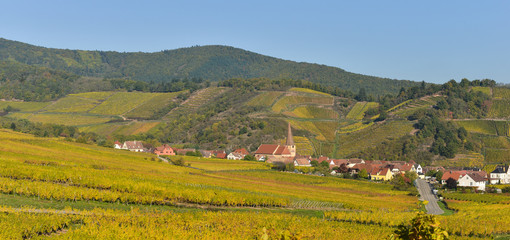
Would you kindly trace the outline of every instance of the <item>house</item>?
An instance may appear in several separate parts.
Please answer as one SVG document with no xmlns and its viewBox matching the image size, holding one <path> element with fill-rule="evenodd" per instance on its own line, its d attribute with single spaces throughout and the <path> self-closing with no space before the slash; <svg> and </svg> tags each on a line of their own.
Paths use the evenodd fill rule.
<svg viewBox="0 0 510 240">
<path fill-rule="evenodd" d="M 305 157 L 301 156 L 294 158 L 294 165 L 296 166 L 311 167 L 311 163 L 309 159 Z"/>
<path fill-rule="evenodd" d="M 414 164 L 414 166 L 413 164 L 414 170 L 418 175 L 423 174 L 423 169 L 420 164 Z"/>
<path fill-rule="evenodd" d="M 388 181 L 392 179 L 393 177 L 393 175 L 390 169 L 391 168 L 386 167 L 384 168 L 374 168 L 370 173 L 370 178 L 371 180 L 382 181 Z"/>
<path fill-rule="evenodd" d="M 207 158 L 211 158 L 213 155 L 213 151 L 205 150 L 199 150 L 200 154 L 201 152 L 202 157 Z"/>
<path fill-rule="evenodd" d="M 115 149 L 122 149 L 122 145 L 119 141 L 115 141 L 114 146 Z"/>
<path fill-rule="evenodd" d="M 261 144 L 255 153 L 255 158 L 258 160 L 265 156 L 266 161 L 270 159 L 275 162 L 286 162 L 290 158 L 294 158 L 296 155 L 296 147 L 294 143 L 290 123 L 288 123 L 288 134 L 287 139 L 285 145 L 269 144 Z M 268 156 L 272 156 L 271 158 Z"/>
<path fill-rule="evenodd" d="M 230 152 L 232 153 L 228 154 L 227 159 L 234 160 L 241 160 L 243 159 L 245 155 L 238 153 L 234 152 Z"/>
<path fill-rule="evenodd" d="M 161 146 L 154 149 L 153 153 L 159 156 L 160 155 L 164 155 L 171 156 L 176 155 L 176 154 L 172 148 L 169 145 L 165 144 Z"/>
<path fill-rule="evenodd" d="M 485 191 L 485 183 L 486 185 L 485 177 L 484 179 L 481 175 L 474 173 L 468 173 L 459 178 L 457 187 L 458 186 L 465 187 L 476 187 L 477 189 L 478 190 Z"/>
<path fill-rule="evenodd" d="M 217 158 L 221 159 L 225 159 L 227 158 L 227 154 L 223 151 L 213 151 L 214 156 Z"/>
<path fill-rule="evenodd" d="M 490 183 L 493 184 L 510 184 L 510 166 L 498 166 L 495 170 L 490 173 Z"/>
<path fill-rule="evenodd" d="M 144 152 L 145 150 L 143 145 L 142 142 L 138 141 L 127 141 L 122 145 L 121 149 L 127 150 L 135 152 Z"/>
<path fill-rule="evenodd" d="M 447 181 L 450 177 L 451 178 L 457 181 L 457 183 L 461 176 L 468 174 L 467 173 L 467 171 L 445 171 L 442 176 L 441 181 L 442 184 L 446 184 L 446 179 Z"/>
<path fill-rule="evenodd" d="M 232 152 L 237 153 L 244 155 L 243 156 L 243 157 L 250 154 L 245 148 L 239 148 L 241 149 L 237 149 Z"/>
</svg>

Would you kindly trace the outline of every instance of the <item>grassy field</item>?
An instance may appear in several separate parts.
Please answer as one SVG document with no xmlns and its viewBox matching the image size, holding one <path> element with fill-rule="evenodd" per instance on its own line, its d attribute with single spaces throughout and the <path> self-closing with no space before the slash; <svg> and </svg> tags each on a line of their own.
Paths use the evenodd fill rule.
<svg viewBox="0 0 510 240">
<path fill-rule="evenodd" d="M 331 96 L 332 95 L 322 92 L 316 91 L 311 89 L 305 88 L 292 88 L 288 90 L 291 91 L 298 92 L 309 93 L 314 94 L 327 96 Z"/>
<path fill-rule="evenodd" d="M 471 90 L 474 92 L 481 92 L 489 96 L 491 96 L 491 88 L 489 87 L 485 87 L 475 86 L 474 88 L 473 86 Z"/>
<path fill-rule="evenodd" d="M 136 108 L 159 94 L 152 93 L 134 92 L 117 92 L 111 96 L 105 101 L 90 111 L 88 112 L 103 115 L 118 115 L 123 114 L 132 110 Z"/>
<path fill-rule="evenodd" d="M 375 102 L 357 102 L 349 112 L 346 117 L 348 119 L 357 120 L 361 120 L 365 116 L 365 112 L 369 109 L 378 107 L 379 104 Z"/>
<path fill-rule="evenodd" d="M 161 117 L 165 115 L 170 111 L 169 106 L 174 102 L 175 98 L 182 92 L 175 92 L 173 93 L 161 93 L 157 94 L 153 97 L 127 113 L 124 115 L 128 118 L 145 119 L 150 119 L 155 117 L 155 113 L 160 113 Z M 164 110 L 166 112 L 160 112 Z"/>
<path fill-rule="evenodd" d="M 45 108 L 43 112 L 64 113 L 72 113 L 74 112 L 79 113 L 83 113 L 88 111 L 100 104 L 99 100 L 85 98 L 74 96 L 69 96 L 62 98 Z"/>
<path fill-rule="evenodd" d="M 9 106 L 24 112 L 32 112 L 37 111 L 44 108 L 45 107 L 51 103 L 49 102 L 20 102 L 4 101 L 0 101 L 0 109 L 4 109 Z"/>
<path fill-rule="evenodd" d="M 493 88 L 493 98 L 498 99 L 505 99 L 510 100 L 510 89 L 506 88 L 496 87 L 497 88 Z"/>
<path fill-rule="evenodd" d="M 337 119 L 339 115 L 338 113 L 331 109 L 313 106 L 311 105 L 309 106 L 301 106 L 297 107 L 293 110 L 290 112 L 285 112 L 285 114 L 290 116 L 299 118 L 316 119 Z"/>
<path fill-rule="evenodd" d="M 338 122 L 334 121 L 308 121 L 292 120 L 288 120 L 291 124 L 295 128 L 308 131 L 315 135 L 316 135 L 316 139 L 320 141 L 333 141 L 335 138 L 335 133 L 338 126 Z"/>
<path fill-rule="evenodd" d="M 397 138 L 409 134 L 412 129 L 413 131 L 412 123 L 407 121 L 390 121 L 382 124 L 378 124 L 368 128 L 358 131 L 351 133 L 343 134 L 339 134 L 337 141 L 338 146 L 337 153 L 337 157 L 345 157 L 356 152 L 361 151 L 366 148 L 374 147 L 389 138 Z"/>
<path fill-rule="evenodd" d="M 510 108 L 507 106 L 510 106 L 510 99 L 504 98 L 506 99 L 494 99 L 489 110 L 488 116 L 491 118 L 509 118 L 510 116 Z"/>
<path fill-rule="evenodd" d="M 464 127 L 467 131 L 477 133 L 485 134 L 489 135 L 508 136 L 509 133 L 508 122 L 504 121 L 481 120 L 467 120 L 465 121 L 454 121 L 458 126 Z"/>
<path fill-rule="evenodd" d="M 276 100 L 279 97 L 284 93 L 280 92 L 272 91 L 270 92 L 263 92 L 249 100 L 246 104 L 248 106 L 255 106 L 270 107 Z"/>
<path fill-rule="evenodd" d="M 412 218 L 417 207 L 417 196 L 410 196 L 409 192 L 393 190 L 393 185 L 332 177 L 325 177 L 272 171 L 266 163 L 242 161 L 183 157 L 186 164 L 199 169 L 176 166 L 157 160 L 154 155 L 113 149 L 69 142 L 59 139 L 38 138 L 33 136 L 0 129 L 0 211 L 0 239 L 30 238 L 35 239 L 126 239 L 232 239 L 387 239 L 399 224 Z M 509 209 L 502 196 L 495 196 L 490 203 L 482 203 L 476 194 L 461 201 L 447 199 L 448 206 L 456 210 L 455 215 L 439 217 L 442 225 L 447 228 L 452 239 L 483 239 L 495 234 L 510 232 L 508 224 Z"/>
<path fill-rule="evenodd" d="M 78 114 L 56 113 L 42 113 L 38 114 L 24 113 L 14 113 L 9 115 L 10 116 L 16 118 L 23 119 L 27 119 L 33 122 L 48 123 L 65 125 L 70 126 L 76 126 L 94 124 L 105 123 L 114 119 L 116 119 L 108 116 L 83 115 Z"/>
<path fill-rule="evenodd" d="M 279 100 L 272 106 L 272 110 L 277 113 L 279 113 L 283 111 L 284 110 L 290 110 L 292 105 L 307 104 L 331 105 L 333 105 L 334 100 L 333 97 L 329 97 L 323 96 L 322 97 L 316 96 L 285 96 Z"/>
<path fill-rule="evenodd" d="M 73 97 L 77 97 L 90 99 L 94 100 L 103 101 L 116 93 L 114 92 L 87 92 L 85 93 L 71 94 L 68 96 Z"/>
</svg>

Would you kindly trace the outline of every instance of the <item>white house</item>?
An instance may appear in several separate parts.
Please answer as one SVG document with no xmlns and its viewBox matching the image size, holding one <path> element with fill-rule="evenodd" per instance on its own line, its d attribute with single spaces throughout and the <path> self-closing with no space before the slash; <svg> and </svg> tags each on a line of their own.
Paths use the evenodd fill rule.
<svg viewBox="0 0 510 240">
<path fill-rule="evenodd" d="M 495 170 L 490 173 L 490 183 L 493 184 L 510 184 L 510 166 L 498 166 Z"/>
<path fill-rule="evenodd" d="M 144 148 L 142 142 L 138 141 L 126 141 L 122 146 L 121 150 L 122 149 L 128 150 L 134 152 L 144 152 L 145 149 Z"/>
<path fill-rule="evenodd" d="M 486 183 L 485 179 L 479 175 L 472 173 L 468 173 L 463 176 L 459 178 L 457 187 L 458 186 L 465 187 L 476 187 L 478 190 L 485 191 L 485 187 Z"/>
<path fill-rule="evenodd" d="M 122 149 L 122 145 L 119 141 L 115 141 L 114 146 L 115 149 Z"/>
<path fill-rule="evenodd" d="M 415 164 L 414 167 L 414 171 L 419 174 L 424 172 L 423 171 L 423 170 L 420 164 Z"/>
<path fill-rule="evenodd" d="M 233 152 L 231 152 L 227 157 L 227 159 L 234 160 L 240 160 L 244 158 L 244 155 L 239 153 Z"/>
<path fill-rule="evenodd" d="M 300 166 L 311 167 L 311 163 L 310 160 L 304 157 L 296 157 L 294 160 L 294 165 L 296 166 Z"/>
</svg>

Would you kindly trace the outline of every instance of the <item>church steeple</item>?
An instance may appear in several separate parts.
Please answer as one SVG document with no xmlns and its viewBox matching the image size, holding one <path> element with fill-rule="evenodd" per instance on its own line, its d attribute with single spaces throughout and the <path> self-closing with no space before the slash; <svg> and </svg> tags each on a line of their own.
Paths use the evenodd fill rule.
<svg viewBox="0 0 510 240">
<path fill-rule="evenodd" d="M 288 134 L 287 138 L 286 143 L 287 146 L 294 145 L 293 137 L 291 129 L 291 125 L 289 121 L 288 126 Z"/>
<path fill-rule="evenodd" d="M 288 135 L 286 141 L 286 146 L 287 148 L 290 152 L 292 157 L 296 156 L 296 147 L 294 143 L 291 127 L 290 121 L 288 124 Z"/>
</svg>

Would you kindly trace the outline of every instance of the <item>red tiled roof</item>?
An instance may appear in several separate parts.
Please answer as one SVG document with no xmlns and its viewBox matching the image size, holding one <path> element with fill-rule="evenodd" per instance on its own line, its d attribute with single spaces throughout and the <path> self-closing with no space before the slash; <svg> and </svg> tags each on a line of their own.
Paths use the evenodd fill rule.
<svg viewBox="0 0 510 240">
<path fill-rule="evenodd" d="M 235 153 L 244 154 L 242 155 L 247 155 L 250 153 L 244 148 L 239 148 L 241 149 L 237 149 L 233 152 Z"/>
<path fill-rule="evenodd" d="M 442 180 L 449 180 L 447 179 L 451 178 L 455 180 L 458 181 L 461 175 L 463 175 L 467 174 L 467 171 L 448 171 L 443 173 Z"/>
<path fill-rule="evenodd" d="M 227 157 L 227 154 L 225 153 L 217 153 L 216 156 L 216 158 L 220 158 L 223 159 Z"/>
<path fill-rule="evenodd" d="M 280 144 L 274 154 L 275 155 L 289 155 L 291 154 L 289 150 L 286 146 L 281 145 Z"/>
<path fill-rule="evenodd" d="M 256 154 L 267 154 L 271 155 L 278 149 L 279 145 L 273 144 L 261 144 L 255 153 Z"/>
<path fill-rule="evenodd" d="M 169 145 L 165 144 L 159 147 L 155 147 L 157 148 L 154 150 L 160 151 L 164 151 L 166 149 L 171 149 L 171 147 Z"/>
<path fill-rule="evenodd" d="M 295 160 L 299 166 L 308 165 L 310 165 L 310 161 L 306 158 L 302 157 L 299 157 L 295 159 Z"/>
<path fill-rule="evenodd" d="M 485 178 L 482 176 L 473 172 L 474 173 L 467 173 L 467 175 L 468 175 L 476 182 L 481 182 L 485 181 Z"/>
</svg>

